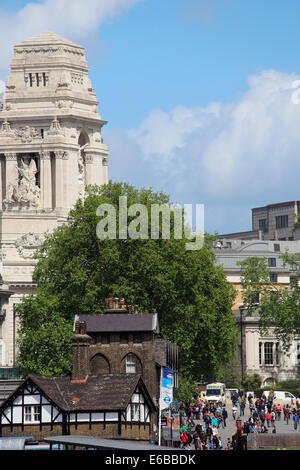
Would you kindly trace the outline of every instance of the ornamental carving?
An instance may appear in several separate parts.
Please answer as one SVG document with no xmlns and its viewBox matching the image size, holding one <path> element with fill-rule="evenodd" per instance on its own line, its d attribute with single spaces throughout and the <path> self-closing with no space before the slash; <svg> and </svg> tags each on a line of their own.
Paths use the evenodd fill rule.
<svg viewBox="0 0 300 470">
<path fill-rule="evenodd" d="M 50 128 L 48 132 L 48 135 L 64 135 L 64 132 L 60 125 L 60 124 L 56 116 L 55 116 L 50 126 Z"/>
<path fill-rule="evenodd" d="M 33 232 L 29 232 L 29 233 L 24 235 L 18 239 L 16 240 L 15 245 L 20 256 L 25 259 L 32 258 L 37 247 L 40 246 L 43 241 L 43 237 L 40 235 L 34 234 Z"/>
<path fill-rule="evenodd" d="M 17 129 L 15 129 L 15 135 L 21 139 L 23 143 L 29 143 L 33 141 L 35 139 L 39 137 L 40 137 L 40 135 L 39 131 L 35 128 L 29 126 L 25 126 L 25 127 Z"/>
<path fill-rule="evenodd" d="M 48 55 L 55 55 L 64 52 L 68 54 L 72 54 L 85 57 L 85 52 L 79 49 L 77 49 L 69 47 L 56 47 L 50 46 L 49 47 L 45 47 L 23 48 L 16 48 L 15 50 L 15 54 L 23 55 L 27 55 L 31 54 L 33 55 L 43 53 L 41 54 Z"/>
<path fill-rule="evenodd" d="M 55 106 L 61 109 L 62 108 L 66 108 L 68 109 L 73 107 L 73 101 L 71 100 L 58 100 L 55 102 Z"/>
<path fill-rule="evenodd" d="M 6 118 L 2 124 L 0 132 L 0 136 L 9 137 L 13 137 L 14 134 L 11 128 L 9 121 Z"/>
<path fill-rule="evenodd" d="M 40 194 L 40 188 L 36 184 L 36 179 L 37 167 L 34 159 L 30 158 L 25 158 L 20 160 L 20 166 L 16 166 L 19 174 L 19 181 L 13 184 L 11 183 L 8 185 L 6 197 L 3 202 L 5 209 L 9 209 L 18 208 L 18 209 L 27 208 L 35 209 L 39 206 Z"/>
</svg>

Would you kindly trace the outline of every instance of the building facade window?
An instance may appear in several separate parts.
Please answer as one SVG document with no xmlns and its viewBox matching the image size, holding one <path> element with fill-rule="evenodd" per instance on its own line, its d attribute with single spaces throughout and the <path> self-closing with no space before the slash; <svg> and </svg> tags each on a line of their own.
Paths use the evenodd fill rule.
<svg viewBox="0 0 300 470">
<path fill-rule="evenodd" d="M 267 342 L 265 343 L 264 344 L 264 361 L 265 365 L 273 365 L 273 343 L 271 342 Z"/>
<path fill-rule="evenodd" d="M 133 354 L 128 354 L 126 357 L 126 373 L 136 373 L 136 356 Z"/>
<path fill-rule="evenodd" d="M 25 406 L 25 408 L 24 421 L 28 423 L 29 422 L 40 422 L 41 418 L 41 408 L 39 405 L 36 405 L 32 406 Z"/>
<path fill-rule="evenodd" d="M 300 366 L 300 342 L 298 342 L 297 345 L 297 351 L 296 356 L 297 354 L 296 361 L 297 365 Z"/>
<path fill-rule="evenodd" d="M 277 273 L 270 273 L 270 281 L 273 283 L 277 283 L 278 281 L 278 277 Z"/>
<path fill-rule="evenodd" d="M 259 342 L 259 365 L 263 366 L 265 365 L 270 366 L 279 365 L 279 355 L 280 351 L 279 346 L 279 342 L 275 342 L 268 341 L 264 342 Z"/>
<path fill-rule="evenodd" d="M 268 258 L 268 266 L 271 267 L 276 267 L 276 258 Z"/>
<path fill-rule="evenodd" d="M 259 230 L 265 230 L 267 227 L 267 219 L 259 219 Z"/>
<path fill-rule="evenodd" d="M 280 216 L 276 216 L 275 218 L 276 224 L 276 229 L 287 228 L 288 226 L 288 215 L 284 215 Z"/>
</svg>

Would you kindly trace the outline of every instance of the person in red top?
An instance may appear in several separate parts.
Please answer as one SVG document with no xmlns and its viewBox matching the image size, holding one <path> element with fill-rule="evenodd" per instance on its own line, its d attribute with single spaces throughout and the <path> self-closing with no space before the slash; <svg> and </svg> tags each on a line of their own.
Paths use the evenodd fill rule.
<svg viewBox="0 0 300 470">
<path fill-rule="evenodd" d="M 280 420 L 281 418 L 282 407 L 279 405 L 276 406 L 277 419 Z"/>
<path fill-rule="evenodd" d="M 272 417 L 270 412 L 267 412 L 265 416 L 267 424 L 268 429 L 271 425 L 271 421 Z"/>
</svg>

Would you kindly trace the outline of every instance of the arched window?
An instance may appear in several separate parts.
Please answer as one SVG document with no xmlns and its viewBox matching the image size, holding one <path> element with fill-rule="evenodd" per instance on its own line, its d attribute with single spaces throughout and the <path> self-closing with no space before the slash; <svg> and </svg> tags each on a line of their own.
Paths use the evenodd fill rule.
<svg viewBox="0 0 300 470">
<path fill-rule="evenodd" d="M 136 373 L 137 369 L 137 359 L 135 355 L 133 354 L 128 354 L 126 357 L 126 373 Z"/>
</svg>

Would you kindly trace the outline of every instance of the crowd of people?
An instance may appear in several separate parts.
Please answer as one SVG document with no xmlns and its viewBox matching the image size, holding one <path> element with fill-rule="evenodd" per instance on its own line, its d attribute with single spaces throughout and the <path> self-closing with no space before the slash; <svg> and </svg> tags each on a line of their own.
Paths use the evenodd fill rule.
<svg viewBox="0 0 300 470">
<path fill-rule="evenodd" d="M 208 403 L 205 401 L 199 400 L 198 404 L 194 405 L 188 405 L 182 404 L 179 411 L 181 428 L 181 447 L 186 449 L 205 450 L 220 450 L 224 448 L 219 433 L 219 428 L 221 427 L 225 428 L 228 415 L 225 405 L 223 406 L 217 403 Z M 232 448 L 232 443 L 229 438 L 224 449 L 231 450 Z M 199 420 L 203 422 L 203 424 L 199 424 Z M 195 424 L 195 420 L 197 420 L 197 424 Z"/>
<path fill-rule="evenodd" d="M 292 422 L 295 430 L 297 430 L 300 417 L 300 405 L 297 401 L 294 405 L 285 404 L 287 405 L 282 405 L 274 403 L 274 395 L 271 391 L 267 398 L 264 394 L 261 398 L 249 397 L 249 406 L 250 416 L 247 422 L 244 423 L 245 428 L 245 432 L 250 433 L 256 432 L 261 433 L 266 433 L 270 432 L 277 433 L 276 422 L 283 420 L 285 421 L 287 425 Z"/>
<path fill-rule="evenodd" d="M 226 443 L 223 443 L 220 434 L 220 429 L 224 429 L 227 425 L 228 412 L 225 404 L 207 401 L 201 399 L 195 404 L 181 404 L 179 411 L 180 419 L 180 423 L 181 447 L 185 449 L 206 450 L 234 450 L 234 436 L 246 436 L 251 433 L 260 433 L 277 432 L 276 424 L 282 420 L 288 425 L 292 423 L 296 431 L 300 422 L 300 405 L 297 401 L 294 405 L 282 405 L 274 402 L 274 392 L 271 390 L 268 396 L 263 395 L 259 399 L 251 395 L 245 397 L 242 390 L 240 390 L 231 396 L 232 406 L 231 411 L 235 428 L 232 433 L 232 439 L 228 438 Z M 244 419 L 246 405 L 251 415 L 248 419 Z"/>
</svg>

